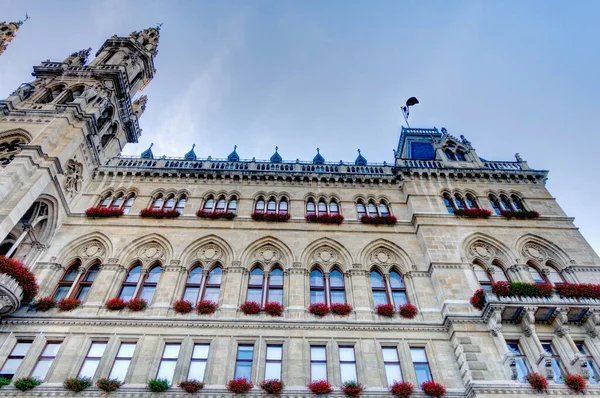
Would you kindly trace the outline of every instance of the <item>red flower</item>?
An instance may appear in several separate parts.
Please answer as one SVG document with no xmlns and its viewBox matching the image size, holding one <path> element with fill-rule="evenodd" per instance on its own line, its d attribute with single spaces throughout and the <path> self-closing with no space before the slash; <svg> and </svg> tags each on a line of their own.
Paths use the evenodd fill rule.
<svg viewBox="0 0 600 398">
<path fill-rule="evenodd" d="M 514 218 L 521 219 L 534 219 L 539 217 L 541 215 L 536 211 L 528 211 L 524 210 L 520 211 L 514 211 L 502 210 L 501 213 L 502 216 L 508 219 Z"/>
<path fill-rule="evenodd" d="M 70 311 L 80 306 L 82 302 L 80 300 L 72 298 L 64 298 L 59 301 L 57 305 L 60 311 Z"/>
<path fill-rule="evenodd" d="M 565 378 L 564 379 L 565 384 L 574 391 L 577 392 L 583 392 L 586 387 L 586 381 L 581 375 L 575 374 L 567 374 Z"/>
<path fill-rule="evenodd" d="M 35 275 L 30 271 L 29 271 L 25 265 L 13 259 L 0 256 L 0 273 L 5 274 L 15 279 L 23 291 L 22 305 L 26 305 L 30 303 L 36 295 L 38 291 L 38 286 L 35 279 Z"/>
<path fill-rule="evenodd" d="M 361 393 L 365 388 L 362 384 L 355 381 L 347 381 L 345 382 L 344 382 L 340 389 L 344 393 L 346 397 L 354 398 L 359 397 Z"/>
<path fill-rule="evenodd" d="M 246 302 L 241 305 L 240 304 L 240 309 L 243 313 L 247 315 L 251 315 L 258 314 L 260 311 L 260 304 L 256 302 L 252 301 L 248 301 L 250 302 Z"/>
<path fill-rule="evenodd" d="M 540 392 L 547 390 L 548 384 L 548 380 L 543 376 L 539 373 L 535 372 L 537 373 L 531 373 L 527 374 L 526 379 L 533 388 Z"/>
<path fill-rule="evenodd" d="M 288 213 L 273 213 L 275 212 L 259 213 L 255 212 L 251 214 L 252 219 L 256 221 L 282 222 L 284 222 L 288 221 L 291 217 L 292 216 Z"/>
<path fill-rule="evenodd" d="M 99 389 L 106 393 L 114 392 L 115 391 L 123 385 L 123 383 L 117 379 L 101 378 L 97 380 L 96 385 Z"/>
<path fill-rule="evenodd" d="M 230 380 L 227 384 L 227 389 L 233 393 L 238 394 L 246 394 L 250 389 L 254 387 L 253 383 L 245 378 L 238 378 Z"/>
<path fill-rule="evenodd" d="M 307 385 L 307 386 L 313 393 L 313 395 L 322 395 L 330 393 L 334 391 L 334 390 L 330 383 L 326 380 L 317 380 L 312 382 Z"/>
<path fill-rule="evenodd" d="M 197 393 L 204 388 L 205 384 L 205 383 L 199 381 L 194 379 L 189 380 L 180 382 L 178 386 L 184 390 L 185 391 L 192 394 Z"/>
<path fill-rule="evenodd" d="M 269 395 L 280 396 L 281 393 L 283 389 L 283 384 L 280 380 L 276 379 L 268 379 L 270 380 L 265 380 L 260 383 L 260 387 Z"/>
<path fill-rule="evenodd" d="M 547 283 L 535 283 L 513 282 L 500 281 L 492 284 L 492 292 L 500 297 L 505 296 L 514 296 L 537 297 L 551 297 L 553 293 L 553 288 L 551 284 Z"/>
<path fill-rule="evenodd" d="M 346 316 L 348 315 L 352 312 L 353 308 L 350 304 L 346 303 L 335 303 L 331 305 L 331 312 L 337 315 L 342 316 Z"/>
<path fill-rule="evenodd" d="M 407 382 L 396 382 L 390 386 L 390 392 L 397 398 L 409 398 L 412 394 L 414 390 L 414 386 L 411 383 Z"/>
<path fill-rule="evenodd" d="M 105 308 L 112 311 L 116 311 L 121 310 L 127 306 L 127 303 L 122 299 L 118 297 L 117 297 L 109 299 L 105 303 Z"/>
<path fill-rule="evenodd" d="M 319 215 L 313 214 L 311 215 L 306 215 L 305 218 L 307 222 L 321 223 L 326 224 L 334 224 L 341 225 L 343 222 L 344 218 L 341 214 L 335 215 L 331 215 L 325 214 Z"/>
<path fill-rule="evenodd" d="M 122 209 L 100 208 L 93 207 L 89 208 L 85 211 L 86 216 L 90 218 L 99 218 L 116 217 L 121 217 L 124 213 Z"/>
<path fill-rule="evenodd" d="M 176 313 L 184 314 L 188 313 L 192 311 L 193 306 L 191 302 L 186 300 L 178 300 L 173 304 L 173 308 Z"/>
<path fill-rule="evenodd" d="M 269 315 L 273 317 L 278 316 L 282 316 L 284 309 L 283 305 L 277 302 L 266 302 L 262 310 L 269 314 Z"/>
<path fill-rule="evenodd" d="M 417 307 L 409 303 L 402 305 L 399 308 L 399 312 L 402 317 L 411 319 L 415 317 L 418 313 L 418 311 Z"/>
<path fill-rule="evenodd" d="M 392 317 L 395 311 L 394 305 L 392 304 L 380 304 L 378 305 L 377 305 L 375 311 L 376 309 L 377 314 L 381 316 Z"/>
<path fill-rule="evenodd" d="M 236 217 L 237 217 L 236 213 L 230 212 L 220 212 L 215 211 L 211 212 L 205 212 L 205 211 L 201 209 L 196 212 L 196 216 L 200 218 L 209 219 L 225 219 L 230 220 Z"/>
<path fill-rule="evenodd" d="M 148 209 L 144 209 L 140 212 L 140 216 L 143 218 L 153 218 L 157 219 L 168 218 L 176 218 L 180 216 L 180 213 L 176 210 L 154 210 L 150 209 L 146 208 Z"/>
<path fill-rule="evenodd" d="M 490 210 L 484 209 L 480 209 L 470 208 L 468 209 L 458 209 L 454 210 L 454 215 L 459 217 L 474 218 L 489 218 L 492 214 Z"/>
<path fill-rule="evenodd" d="M 477 309 L 481 310 L 484 308 L 486 300 L 485 297 L 485 293 L 483 289 L 478 289 L 473 295 L 470 300 L 471 305 L 472 305 Z"/>
<path fill-rule="evenodd" d="M 442 385 L 433 381 L 426 381 L 421 384 L 421 388 L 425 394 L 426 395 L 431 397 L 435 397 L 437 398 L 442 397 L 445 395 L 446 391 L 445 387 Z"/>
<path fill-rule="evenodd" d="M 326 315 L 330 310 L 326 303 L 314 303 L 309 306 L 308 309 L 309 312 L 319 317 L 322 317 Z"/>
<path fill-rule="evenodd" d="M 47 311 L 56 306 L 56 301 L 51 297 L 40 298 L 35 304 L 35 307 L 36 311 L 46 312 Z"/>
<path fill-rule="evenodd" d="M 213 302 L 209 300 L 202 300 L 197 303 L 196 308 L 198 314 L 211 314 L 215 312 L 217 308 L 217 303 Z"/>
<path fill-rule="evenodd" d="M 131 300 L 127 301 L 126 305 L 131 311 L 135 312 L 142 311 L 147 307 L 147 303 L 146 300 L 138 298 L 132 298 Z"/>
<path fill-rule="evenodd" d="M 367 215 L 363 215 L 360 220 L 363 224 L 380 225 L 395 225 L 397 222 L 397 218 L 394 216 L 378 216 L 372 217 Z"/>
<path fill-rule="evenodd" d="M 564 297 L 571 298 L 589 298 L 600 299 L 600 284 L 583 284 L 561 283 L 557 283 L 554 288 L 558 294 Z"/>
</svg>

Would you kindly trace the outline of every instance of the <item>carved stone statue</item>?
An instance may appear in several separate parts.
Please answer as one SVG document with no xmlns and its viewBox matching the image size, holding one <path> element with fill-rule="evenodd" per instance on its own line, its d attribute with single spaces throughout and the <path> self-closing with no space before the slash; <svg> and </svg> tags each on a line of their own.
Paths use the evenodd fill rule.
<svg viewBox="0 0 600 398">
<path fill-rule="evenodd" d="M 81 190 L 82 186 L 83 178 L 82 176 L 83 172 L 83 165 L 74 159 L 69 159 L 66 165 L 66 169 L 65 176 L 66 176 L 65 183 L 65 189 L 72 197 Z"/>
<path fill-rule="evenodd" d="M 515 157 L 516 161 L 519 162 L 523 162 L 523 160 L 518 152 L 517 154 L 516 152 Z"/>
<path fill-rule="evenodd" d="M 82 98 L 83 98 L 88 102 L 92 99 L 98 95 L 98 89 L 101 83 L 97 83 L 99 84 L 86 86 L 86 87 L 82 94 Z"/>
<path fill-rule="evenodd" d="M 147 99 L 147 95 L 144 95 L 139 98 L 134 101 L 133 101 L 132 105 L 133 111 L 139 119 L 144 112 L 146 108 Z"/>
<path fill-rule="evenodd" d="M 18 95 L 20 100 L 23 101 L 30 97 L 33 92 L 35 88 L 34 84 L 30 83 L 22 83 L 19 87 L 13 94 L 14 95 Z"/>
<path fill-rule="evenodd" d="M 73 53 L 66 58 L 63 62 L 63 64 L 67 64 L 69 66 L 82 66 L 86 64 L 89 55 L 91 51 L 91 47 L 87 49 L 83 49 L 79 51 Z"/>
</svg>

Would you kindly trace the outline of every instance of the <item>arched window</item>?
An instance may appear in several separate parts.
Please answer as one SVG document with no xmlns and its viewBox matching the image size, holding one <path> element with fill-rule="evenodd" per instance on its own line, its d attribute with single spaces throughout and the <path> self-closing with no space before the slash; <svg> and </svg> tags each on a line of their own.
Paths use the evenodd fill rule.
<svg viewBox="0 0 600 398">
<path fill-rule="evenodd" d="M 323 273 L 318 269 L 313 269 L 310 274 L 310 304 L 319 303 L 326 303 L 325 292 L 325 285 Z"/>
<path fill-rule="evenodd" d="M 112 201 L 112 196 L 109 194 L 107 197 L 100 201 L 99 208 L 107 208 L 111 205 Z"/>
<path fill-rule="evenodd" d="M 164 201 L 161 195 L 160 195 L 153 201 L 152 206 L 152 208 L 150 208 L 154 211 L 158 211 L 162 210 L 164 203 Z"/>
<path fill-rule="evenodd" d="M 368 213 L 370 217 L 374 217 L 378 216 L 377 207 L 376 207 L 374 202 L 370 201 L 367 206 Z"/>
<path fill-rule="evenodd" d="M 454 206 L 451 196 L 447 193 L 444 193 L 443 196 L 444 203 L 447 209 L 448 213 L 453 214 L 455 209 Z"/>
<path fill-rule="evenodd" d="M 265 202 L 263 198 L 261 197 L 256 201 L 255 210 L 256 213 L 264 213 L 265 207 Z"/>
<path fill-rule="evenodd" d="M 374 305 L 375 307 L 380 304 L 387 304 L 389 303 L 385 285 L 382 274 L 375 270 L 370 271 L 370 280 Z"/>
<path fill-rule="evenodd" d="M 198 301 L 200 291 L 202 282 L 203 270 L 201 266 L 196 266 L 189 271 L 189 273 L 184 292 L 183 299 L 189 301 L 194 304 Z"/>
<path fill-rule="evenodd" d="M 562 283 L 564 283 L 564 280 L 561 275 L 557 268 L 549 262 L 546 263 L 546 264 L 548 272 L 546 276 L 548 281 L 553 284 Z"/>
<path fill-rule="evenodd" d="M 78 261 L 73 264 L 65 271 L 56 288 L 53 296 L 54 300 L 59 301 L 59 300 L 67 297 L 71 289 L 79 274 L 80 262 Z"/>
<path fill-rule="evenodd" d="M 184 195 L 182 195 L 179 199 L 176 204 L 176 209 L 179 214 L 183 214 L 184 209 L 187 201 L 187 197 Z"/>
<path fill-rule="evenodd" d="M 203 210 L 205 212 L 212 212 L 214 205 L 214 199 L 211 197 L 210 197 L 205 201 L 204 205 Z"/>
<path fill-rule="evenodd" d="M 406 292 L 406 288 L 401 275 L 395 271 L 391 271 L 389 281 L 393 299 L 395 307 L 408 303 Z"/>
<path fill-rule="evenodd" d="M 224 213 L 225 211 L 226 206 L 226 202 L 224 198 L 221 198 L 217 201 L 215 211 L 217 213 Z"/>
<path fill-rule="evenodd" d="M 207 279 L 206 286 L 204 290 L 203 299 L 206 300 L 212 301 L 217 303 L 219 299 L 220 293 L 220 288 L 222 277 L 223 272 L 221 266 L 215 266 L 210 272 Z"/>
<path fill-rule="evenodd" d="M 124 300 L 129 300 L 133 298 L 135 294 L 138 282 L 139 282 L 142 268 L 141 265 L 136 265 L 130 269 L 124 281 L 120 292 L 119 297 Z"/>
<path fill-rule="evenodd" d="M 345 286 L 344 281 L 344 277 L 341 271 L 334 269 L 330 274 L 330 304 L 341 303 L 346 303 Z"/>
<path fill-rule="evenodd" d="M 275 200 L 275 199 L 272 198 L 268 201 L 267 206 L 267 213 L 275 213 L 277 210 L 277 204 Z"/>
<path fill-rule="evenodd" d="M 379 212 L 380 216 L 384 216 L 385 217 L 389 216 L 389 209 L 387 205 L 384 201 L 381 201 L 379 205 Z"/>
<path fill-rule="evenodd" d="M 491 205 L 497 215 L 500 215 L 502 210 L 500 207 L 500 205 L 498 199 L 493 195 L 489 195 L 489 198 L 488 196 Z"/>
<path fill-rule="evenodd" d="M 229 202 L 228 205 L 227 212 L 235 214 L 237 210 L 237 199 L 236 197 L 232 197 Z"/>
<path fill-rule="evenodd" d="M 315 204 L 313 200 L 311 199 L 309 199 L 306 204 L 306 215 L 315 215 Z"/>
<path fill-rule="evenodd" d="M 498 264 L 496 259 L 491 265 L 491 269 L 495 272 L 491 275 L 494 282 L 504 281 L 508 282 L 510 281 L 505 272 L 503 267 Z"/>
<path fill-rule="evenodd" d="M 170 211 L 174 209 L 176 202 L 175 203 L 175 198 L 172 196 L 166 200 L 166 201 L 163 207 L 163 210 L 168 211 Z"/>
<path fill-rule="evenodd" d="M 500 197 L 500 202 L 503 209 L 508 211 L 512 211 L 512 209 L 510 203 L 510 202 L 506 196 L 502 195 Z"/>
<path fill-rule="evenodd" d="M 124 214 L 128 214 L 130 211 L 131 207 L 132 207 L 135 200 L 135 196 L 133 193 L 125 202 L 123 208 L 123 212 Z"/>
<path fill-rule="evenodd" d="M 486 291 L 491 291 L 492 279 L 491 277 L 485 268 L 485 267 L 479 264 L 475 263 L 474 266 L 474 271 L 478 281 L 482 289 Z"/>
<path fill-rule="evenodd" d="M 448 160 L 452 161 L 456 161 L 456 158 L 454 154 L 451 150 L 447 149 L 443 152 L 445 153 Z"/>
<path fill-rule="evenodd" d="M 283 198 L 282 198 L 279 204 L 279 214 L 287 214 L 288 212 L 288 204 L 287 199 Z"/>
<path fill-rule="evenodd" d="M 74 298 L 83 301 L 85 301 L 94 281 L 100 270 L 97 263 L 89 268 L 83 277 L 79 282 L 77 290 Z"/>
<path fill-rule="evenodd" d="M 512 203 L 513 206 L 516 211 L 523 211 L 524 209 L 521 199 L 517 196 L 516 195 L 512 195 L 511 197 Z"/>
<path fill-rule="evenodd" d="M 547 281 L 544 277 L 539 271 L 537 267 L 531 263 L 528 263 L 528 270 L 535 284 L 536 283 L 546 283 Z"/>
<path fill-rule="evenodd" d="M 364 205 L 362 202 L 358 202 L 356 205 L 357 212 L 358 216 L 358 219 L 361 219 L 365 214 L 366 216 L 366 210 Z"/>
<path fill-rule="evenodd" d="M 457 150 L 456 153 L 456 157 L 458 161 L 466 161 L 466 159 L 465 155 L 461 150 Z"/>
<path fill-rule="evenodd" d="M 325 201 L 323 200 L 325 199 L 321 199 L 318 204 L 318 215 L 326 215 L 327 213 L 327 206 Z"/>
<path fill-rule="evenodd" d="M 339 207 L 336 201 L 334 200 L 332 200 L 329 205 L 329 211 L 330 215 L 339 215 Z"/>
<path fill-rule="evenodd" d="M 283 272 L 281 268 L 276 267 L 271 270 L 269 274 L 268 283 L 267 302 L 277 302 L 283 305 Z"/>
<path fill-rule="evenodd" d="M 151 303 L 162 271 L 162 267 L 158 265 L 150 270 L 146 276 L 143 283 L 141 291 L 139 295 L 140 298 L 145 300 L 149 304 Z"/>
<path fill-rule="evenodd" d="M 468 208 L 471 208 L 476 209 L 479 207 L 476 200 L 474 196 L 469 193 L 467 194 L 466 195 L 466 204 Z"/>
<path fill-rule="evenodd" d="M 463 200 L 460 194 L 459 195 L 458 193 L 454 195 L 455 203 L 458 209 L 463 210 L 465 209 L 465 205 Z"/>
<path fill-rule="evenodd" d="M 246 301 L 253 301 L 262 304 L 262 295 L 263 291 L 264 275 L 263 270 L 259 267 L 254 267 L 250 273 L 250 276 L 248 284 L 248 292 L 247 296 Z"/>
<path fill-rule="evenodd" d="M 115 209 L 116 210 L 120 209 L 123 204 L 124 199 L 122 194 L 119 194 L 117 198 L 114 200 L 113 201 L 110 207 L 111 209 Z"/>
</svg>

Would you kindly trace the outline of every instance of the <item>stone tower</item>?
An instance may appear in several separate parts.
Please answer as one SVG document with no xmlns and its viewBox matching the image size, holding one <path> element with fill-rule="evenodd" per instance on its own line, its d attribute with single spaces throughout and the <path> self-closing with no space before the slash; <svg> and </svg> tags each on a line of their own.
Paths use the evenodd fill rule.
<svg viewBox="0 0 600 398">
<path fill-rule="evenodd" d="M 17 22 L 0 22 L 0 55 L 2 55 L 7 48 L 9 43 L 13 40 L 16 34 L 20 27 L 23 23 L 23 21 L 19 21 Z"/>
</svg>

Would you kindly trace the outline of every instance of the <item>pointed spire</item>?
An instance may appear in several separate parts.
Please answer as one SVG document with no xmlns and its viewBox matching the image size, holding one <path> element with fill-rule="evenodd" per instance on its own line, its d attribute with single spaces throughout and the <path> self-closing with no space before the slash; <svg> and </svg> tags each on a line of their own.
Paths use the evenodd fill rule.
<svg viewBox="0 0 600 398">
<path fill-rule="evenodd" d="M 0 56 L 7 49 L 8 45 L 15 37 L 17 32 L 24 21 L 12 22 L 4 22 L 0 21 Z M 26 14 L 27 19 L 29 19 Z"/>
<path fill-rule="evenodd" d="M 196 144 L 193 144 L 192 149 L 184 155 L 184 159 L 187 160 L 197 160 L 197 157 L 194 151 L 195 145 Z"/>
<path fill-rule="evenodd" d="M 279 154 L 278 152 L 278 148 L 276 145 L 275 149 L 275 153 L 271 156 L 270 161 L 274 163 L 280 163 L 282 162 L 282 158 Z"/>
<path fill-rule="evenodd" d="M 157 48 L 159 41 L 159 35 L 160 26 L 148 28 L 142 31 L 135 31 L 130 34 L 129 38 L 138 44 L 151 54 L 152 56 L 156 56 L 157 52 Z"/>
<path fill-rule="evenodd" d="M 313 164 L 323 164 L 325 161 L 324 157 L 320 154 L 320 150 L 321 149 L 317 148 L 317 154 L 313 159 Z"/>
<path fill-rule="evenodd" d="M 229 154 L 227 158 L 229 162 L 230 161 L 235 162 L 239 161 L 239 156 L 236 151 L 237 147 L 237 145 L 234 145 L 234 147 L 233 151 Z"/>
<path fill-rule="evenodd" d="M 355 165 L 360 166 L 366 166 L 367 164 L 367 160 L 361 155 L 361 151 L 362 150 L 358 149 L 358 154 L 359 154 L 355 161 Z"/>
<path fill-rule="evenodd" d="M 150 147 L 141 154 L 141 158 L 148 159 L 154 159 L 153 153 L 151 149 L 154 144 L 152 142 L 150 146 Z"/>
</svg>

